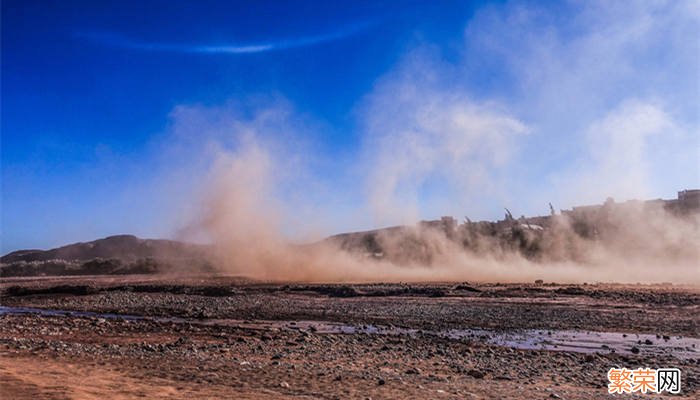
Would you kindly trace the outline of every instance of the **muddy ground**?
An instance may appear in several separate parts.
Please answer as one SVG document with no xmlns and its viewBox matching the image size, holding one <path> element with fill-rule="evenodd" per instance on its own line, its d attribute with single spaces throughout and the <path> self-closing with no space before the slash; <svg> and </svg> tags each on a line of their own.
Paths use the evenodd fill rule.
<svg viewBox="0 0 700 400">
<path fill-rule="evenodd" d="M 700 386 L 700 291 L 695 287 L 662 285 L 456 284 L 294 284 L 262 283 L 227 277 L 199 277 L 179 278 L 146 276 L 84 277 L 8 278 L 0 282 L 0 398 L 242 398 L 392 399 L 397 398 L 556 398 L 579 399 L 607 397 L 607 370 L 612 367 L 679 367 L 682 371 L 682 394 L 675 396 L 635 395 L 639 398 L 697 398 Z"/>
</svg>

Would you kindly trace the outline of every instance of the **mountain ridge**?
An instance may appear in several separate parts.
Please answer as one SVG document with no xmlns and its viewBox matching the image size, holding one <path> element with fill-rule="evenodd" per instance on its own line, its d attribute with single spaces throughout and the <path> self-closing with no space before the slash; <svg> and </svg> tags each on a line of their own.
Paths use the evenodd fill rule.
<svg viewBox="0 0 700 400">
<path fill-rule="evenodd" d="M 132 261 L 143 258 L 189 258 L 202 256 L 207 246 L 167 239 L 144 239 L 128 234 L 119 234 L 87 242 L 78 242 L 46 250 L 34 249 L 25 249 L 14 251 L 0 257 L 0 262 L 4 263 L 58 260 L 79 261 L 84 261 L 97 258 L 112 259 L 117 259 L 125 261 Z"/>
</svg>

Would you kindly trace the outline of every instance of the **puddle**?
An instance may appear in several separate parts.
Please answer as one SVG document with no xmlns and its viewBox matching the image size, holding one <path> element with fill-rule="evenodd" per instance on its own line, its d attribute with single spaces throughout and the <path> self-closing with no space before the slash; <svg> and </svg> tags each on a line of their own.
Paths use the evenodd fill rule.
<svg viewBox="0 0 700 400">
<path fill-rule="evenodd" d="M 0 306 L 0 316 L 5 315 L 32 314 L 36 314 L 44 316 L 55 316 L 82 317 L 99 318 L 112 319 L 139 320 L 148 319 L 147 317 L 107 313 L 101 313 L 82 311 L 55 310 L 51 309 L 44 309 L 24 307 L 12 307 Z"/>
<path fill-rule="evenodd" d="M 447 337 L 458 339 L 467 338 L 471 339 L 475 336 L 481 335 L 481 340 L 490 344 L 525 349 L 564 351 L 584 353 L 609 353 L 634 354 L 633 348 L 638 349 L 638 353 L 647 356 L 652 355 L 657 356 L 668 355 L 681 359 L 695 359 L 700 357 L 700 339 L 677 336 L 656 337 L 658 335 L 629 333 L 562 330 L 523 330 L 503 332 L 477 331 L 471 330 L 454 330 L 447 332 Z"/>
<path fill-rule="evenodd" d="M 465 340 L 520 349 L 562 351 L 585 353 L 610 353 L 633 354 L 632 348 L 637 348 L 642 355 L 671 356 L 681 359 L 698 359 L 700 355 L 700 339 L 677 336 L 663 337 L 647 334 L 561 330 L 522 330 L 500 331 L 481 329 L 456 329 L 441 331 L 431 331 L 389 326 L 367 325 L 354 325 L 325 321 L 255 321 L 228 319 L 194 319 L 175 317 L 149 317 L 119 314 L 0 306 L 0 316 L 8 314 L 36 314 L 44 316 L 101 318 L 109 319 L 140 320 L 174 323 L 185 323 L 216 326 L 233 326 L 246 329 L 271 330 L 302 330 L 325 334 L 339 334 L 398 335 L 431 335 L 456 340 Z"/>
</svg>

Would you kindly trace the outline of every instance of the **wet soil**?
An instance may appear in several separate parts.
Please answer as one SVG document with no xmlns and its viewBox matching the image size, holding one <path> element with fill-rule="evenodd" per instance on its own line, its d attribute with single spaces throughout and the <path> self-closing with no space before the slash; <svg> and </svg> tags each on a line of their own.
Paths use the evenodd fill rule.
<svg viewBox="0 0 700 400">
<path fill-rule="evenodd" d="M 700 381 L 699 289 L 681 286 L 516 284 L 301 284 L 263 283 L 228 277 L 177 278 L 131 276 L 30 279 L 4 279 L 0 285 L 0 392 L 2 398 L 340 398 L 599 398 L 607 395 L 607 370 L 612 367 L 679 367 L 683 372 L 681 397 L 696 398 Z"/>
</svg>

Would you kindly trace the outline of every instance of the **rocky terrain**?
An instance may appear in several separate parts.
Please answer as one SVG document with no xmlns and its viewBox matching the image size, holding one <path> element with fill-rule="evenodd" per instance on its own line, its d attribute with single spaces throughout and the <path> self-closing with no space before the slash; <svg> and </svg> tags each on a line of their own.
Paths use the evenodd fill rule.
<svg viewBox="0 0 700 400">
<path fill-rule="evenodd" d="M 3 280 L 0 316 L 0 389 L 6 398 L 328 398 L 598 398 L 607 395 L 607 370 L 614 366 L 679 367 L 683 372 L 683 397 L 695 398 L 700 384 L 698 288 L 680 286 L 519 284 L 292 284 L 256 282 L 230 277 L 161 278 L 131 275 L 118 277 L 18 278 Z"/>
</svg>

